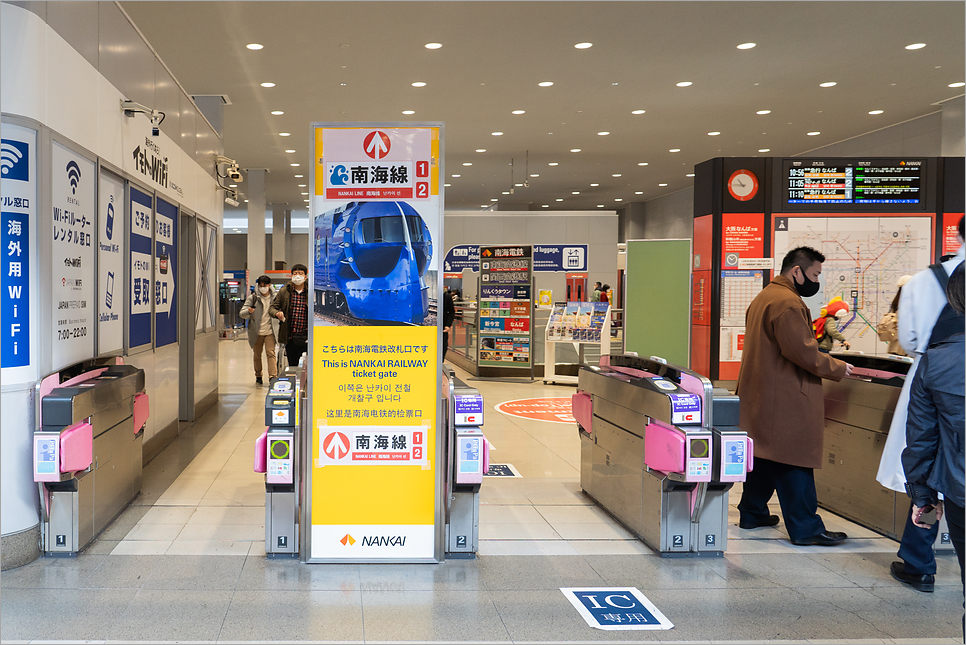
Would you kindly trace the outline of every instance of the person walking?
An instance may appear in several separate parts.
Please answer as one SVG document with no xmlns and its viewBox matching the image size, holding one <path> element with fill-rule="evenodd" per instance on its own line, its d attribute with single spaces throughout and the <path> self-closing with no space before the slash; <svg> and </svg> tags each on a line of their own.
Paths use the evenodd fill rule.
<svg viewBox="0 0 966 645">
<path fill-rule="evenodd" d="M 292 280 L 279 290 L 272 303 L 269 313 L 280 321 L 279 336 L 279 342 L 285 345 L 288 362 L 290 367 L 297 366 L 301 356 L 307 349 L 308 321 L 308 291 L 306 283 L 307 275 L 307 267 L 303 264 L 299 263 L 292 266 Z"/>
<path fill-rule="evenodd" d="M 950 274 L 964 261 L 963 239 L 964 221 L 961 217 L 958 228 L 958 240 L 961 246 L 954 257 L 939 265 L 933 265 L 917 273 L 903 286 L 898 306 L 898 340 L 904 351 L 914 359 L 907 373 L 895 407 L 876 478 L 881 485 L 897 492 L 905 492 L 905 475 L 900 456 L 906 445 L 906 427 L 911 388 L 921 357 L 929 346 L 963 329 L 963 316 L 952 310 L 945 292 L 945 284 Z M 933 592 L 936 568 L 934 546 L 939 528 L 938 522 L 927 528 L 917 526 L 908 515 L 897 554 L 900 559 L 889 566 L 892 577 L 922 592 Z"/>
<path fill-rule="evenodd" d="M 755 468 L 748 474 L 738 506 L 740 529 L 777 526 L 780 517 L 770 514 L 767 504 L 776 491 L 788 533 L 793 545 L 836 546 L 847 538 L 845 533 L 828 531 L 817 511 L 817 498 L 813 469 L 821 468 L 823 459 L 824 417 L 823 378 L 838 381 L 851 373 L 852 365 L 820 352 L 812 328 L 810 313 L 802 298 L 817 294 L 824 255 L 809 247 L 798 247 L 788 252 L 783 260 L 780 272 L 753 300 L 746 313 L 746 336 L 736 392 L 741 399 L 740 425 L 755 442 Z"/>
<path fill-rule="evenodd" d="M 270 379 L 277 376 L 276 340 L 279 336 L 279 321 L 270 315 L 269 310 L 275 294 L 275 290 L 272 286 L 270 278 L 266 275 L 261 275 L 256 282 L 256 291 L 248 296 L 242 306 L 240 314 L 241 318 L 249 320 L 248 327 L 248 340 L 254 354 L 253 359 L 256 385 L 263 385 L 262 372 L 262 353 L 266 354 L 268 376 Z"/>
<path fill-rule="evenodd" d="M 594 285 L 594 289 L 592 293 L 591 300 L 592 302 L 596 302 L 600 301 L 601 292 L 602 286 L 601 282 L 597 281 Z"/>
<path fill-rule="evenodd" d="M 442 355 L 442 359 L 445 360 L 446 353 L 448 348 L 450 335 L 455 318 L 456 312 L 452 293 L 449 287 L 445 287 L 443 298 L 443 316 L 442 320 L 443 324 Z"/>
<path fill-rule="evenodd" d="M 599 292 L 598 301 L 605 303 L 609 303 L 609 294 L 610 286 L 607 284 L 603 284 Z"/>
</svg>

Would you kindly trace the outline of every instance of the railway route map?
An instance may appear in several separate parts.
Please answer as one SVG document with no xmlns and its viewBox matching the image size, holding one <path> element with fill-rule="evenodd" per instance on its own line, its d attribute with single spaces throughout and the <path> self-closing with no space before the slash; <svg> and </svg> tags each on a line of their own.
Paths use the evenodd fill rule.
<svg viewBox="0 0 966 645">
<path fill-rule="evenodd" d="M 850 305 L 850 313 L 838 323 L 840 330 L 850 344 L 852 350 L 874 355 L 887 355 L 887 344 L 877 338 L 876 323 L 888 310 L 897 290 L 896 281 L 903 275 L 911 275 L 927 267 L 931 261 L 932 219 L 926 216 L 802 217 L 789 216 L 775 218 L 773 247 L 777 274 L 781 260 L 790 249 L 803 245 L 815 248 L 825 255 L 820 290 L 816 295 L 805 299 L 814 321 L 821 309 L 831 298 L 839 296 Z"/>
</svg>

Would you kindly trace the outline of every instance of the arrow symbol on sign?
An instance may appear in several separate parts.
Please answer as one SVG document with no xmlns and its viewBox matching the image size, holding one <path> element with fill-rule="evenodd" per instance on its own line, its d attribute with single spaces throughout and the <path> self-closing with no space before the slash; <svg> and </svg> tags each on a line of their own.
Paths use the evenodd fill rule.
<svg viewBox="0 0 966 645">
<path fill-rule="evenodd" d="M 384 133 L 380 131 L 373 131 L 368 135 L 364 141 L 364 148 L 367 155 L 372 158 L 376 159 L 380 159 L 384 157 L 388 154 L 390 147 L 389 137 Z"/>
<path fill-rule="evenodd" d="M 331 459 L 341 459 L 347 455 L 349 451 L 349 440 L 347 436 L 340 432 L 333 432 L 326 436 L 322 445 L 323 452 Z"/>
</svg>

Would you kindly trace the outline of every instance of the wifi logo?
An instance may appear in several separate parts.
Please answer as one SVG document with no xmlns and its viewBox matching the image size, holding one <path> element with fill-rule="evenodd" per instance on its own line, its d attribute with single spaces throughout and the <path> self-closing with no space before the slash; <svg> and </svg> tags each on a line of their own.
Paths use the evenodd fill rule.
<svg viewBox="0 0 966 645">
<path fill-rule="evenodd" d="M 25 142 L 4 139 L 0 144 L 0 178 L 21 181 L 29 181 L 29 144 Z"/>
<path fill-rule="evenodd" d="M 76 188 L 79 183 L 81 177 L 81 173 L 78 165 L 75 160 L 70 160 L 66 166 L 66 171 L 72 190 L 72 194 L 76 194 Z"/>
</svg>

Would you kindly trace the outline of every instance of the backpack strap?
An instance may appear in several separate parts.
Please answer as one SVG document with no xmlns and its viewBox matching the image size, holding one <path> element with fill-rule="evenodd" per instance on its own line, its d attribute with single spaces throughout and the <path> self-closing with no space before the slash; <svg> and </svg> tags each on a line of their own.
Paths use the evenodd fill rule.
<svg viewBox="0 0 966 645">
<path fill-rule="evenodd" d="M 941 264 L 932 264 L 928 267 L 933 273 L 939 282 L 944 295 L 945 294 L 948 281 L 948 276 L 945 270 Z"/>
<path fill-rule="evenodd" d="M 956 312 L 949 303 L 948 298 L 934 326 L 928 342 L 929 346 L 941 341 L 956 333 L 962 333 L 966 324 L 966 317 L 961 313 Z M 932 264 L 930 267 L 940 284 L 945 298 L 946 288 L 948 277 L 942 265 Z"/>
</svg>

